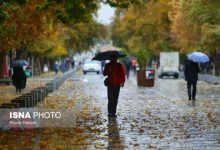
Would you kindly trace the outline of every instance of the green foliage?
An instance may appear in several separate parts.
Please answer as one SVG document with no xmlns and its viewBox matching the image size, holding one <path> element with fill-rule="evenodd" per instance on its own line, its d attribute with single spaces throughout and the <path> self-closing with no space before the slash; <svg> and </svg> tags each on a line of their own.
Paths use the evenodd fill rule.
<svg viewBox="0 0 220 150">
<path fill-rule="evenodd" d="M 214 40 L 212 39 L 214 38 L 210 39 L 210 34 L 214 32 L 217 32 L 217 30 L 213 30 L 207 26 L 210 26 L 208 25 L 215 26 L 220 24 L 220 1 L 210 0 L 179 0 L 179 3 L 172 3 L 174 4 L 170 6 L 175 9 L 175 17 L 172 17 L 172 25 L 171 27 L 175 42 L 176 42 L 176 46 L 180 49 L 181 49 L 181 52 L 186 53 L 191 50 L 200 47 L 205 49 L 214 50 L 213 47 L 218 47 L 218 44 L 216 42 L 212 42 L 212 44 L 207 44 Z"/>
<path fill-rule="evenodd" d="M 127 8 L 133 4 L 137 4 L 136 5 L 141 3 L 143 1 L 139 0 L 115 0 L 117 1 L 113 0 L 100 0 L 103 2 L 110 5 L 112 7 Z"/>
<path fill-rule="evenodd" d="M 77 23 L 82 21 L 85 22 L 92 19 L 93 16 L 96 12 L 99 7 L 99 3 L 102 2 L 108 4 L 113 7 L 128 8 L 131 4 L 135 4 L 140 3 L 141 0 L 96 0 L 89 0 L 91 1 L 85 0 L 46 0 L 45 3 L 38 7 L 39 10 L 45 10 L 47 11 L 55 8 L 55 11 L 53 12 L 56 17 L 64 23 L 71 22 Z"/>
<path fill-rule="evenodd" d="M 28 51 L 32 53 L 32 54 L 39 55 L 43 55 L 47 52 L 52 50 L 55 46 L 55 44 L 51 41 L 47 39 L 40 39 L 42 40 L 38 40 L 28 45 L 28 48 L 27 46 Z"/>
<path fill-rule="evenodd" d="M 136 59 L 137 57 L 138 64 L 141 70 L 142 69 L 146 69 L 146 66 L 148 61 L 151 56 L 150 49 L 148 49 L 144 48 L 146 49 L 140 48 L 136 54 Z"/>
<path fill-rule="evenodd" d="M 84 51 L 89 49 L 89 47 L 93 46 L 98 39 L 106 38 L 104 37 L 108 34 L 107 33 L 106 27 L 96 22 L 91 20 L 92 21 L 90 21 L 86 23 L 80 22 L 82 23 L 70 24 L 68 26 L 68 30 L 63 35 L 65 46 L 68 49 L 72 49 L 76 52 Z"/>
<path fill-rule="evenodd" d="M 219 1 L 209 0 L 191 0 L 187 5 L 189 6 L 187 14 L 189 23 L 197 23 L 201 25 L 205 23 L 212 23 L 210 24 L 220 23 L 220 18 L 219 11 L 220 3 Z M 181 3 L 183 3 L 183 7 L 185 5 L 186 1 Z"/>
<path fill-rule="evenodd" d="M 92 17 L 96 10 L 98 5 L 96 1 L 85 3 L 89 1 L 83 0 L 85 1 L 74 0 L 76 1 L 68 0 L 64 1 L 62 0 L 58 1 L 52 0 L 29 0 L 27 1 L 23 0 L 17 1 L 1 1 L 2 3 L 0 10 L 0 38 L 1 50 L 7 51 L 7 50 L 19 48 L 28 46 L 31 53 L 39 55 L 40 54 L 45 54 L 45 51 L 49 51 L 55 47 L 57 47 L 50 43 L 54 43 L 54 37 L 51 41 L 50 37 L 52 33 L 58 31 L 61 36 L 59 37 L 62 42 L 58 45 L 62 45 L 58 49 L 65 51 L 62 49 L 73 49 L 76 51 L 80 51 L 89 49 L 89 47 L 93 45 L 97 39 L 104 38 L 107 33 L 105 27 L 95 21 Z M 56 28 L 59 23 L 61 19 L 63 23 L 62 28 Z"/>
<path fill-rule="evenodd" d="M 131 54 L 137 54 L 138 50 L 143 48 L 146 49 L 150 48 L 152 55 L 158 55 L 160 51 L 162 51 L 172 48 L 172 42 L 170 36 L 170 31 L 169 29 L 170 25 L 170 21 L 168 17 L 169 6 L 168 5 L 169 0 L 159 0 L 157 1 L 149 1 L 144 4 L 130 7 L 127 11 L 119 9 L 116 12 L 116 17 L 114 18 L 114 22 L 112 28 L 112 39 L 114 45 L 128 49 Z"/>
<path fill-rule="evenodd" d="M 0 23 L 3 23 L 5 20 L 10 18 L 8 12 L 7 12 L 2 9 L 0 9 Z"/>
<path fill-rule="evenodd" d="M 220 25 L 216 25 L 204 24 L 202 27 L 202 44 L 204 48 L 205 48 L 207 52 L 213 52 L 211 51 L 216 50 L 220 51 Z"/>
<path fill-rule="evenodd" d="M 27 0 L 14 0 L 17 4 L 22 5 L 23 5 L 27 2 L 29 1 Z"/>
</svg>

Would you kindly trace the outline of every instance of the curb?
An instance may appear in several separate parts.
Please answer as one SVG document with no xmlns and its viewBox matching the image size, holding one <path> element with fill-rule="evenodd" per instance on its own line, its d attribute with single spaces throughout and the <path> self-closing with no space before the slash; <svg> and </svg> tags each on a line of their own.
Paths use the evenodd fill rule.
<svg viewBox="0 0 220 150">
<path fill-rule="evenodd" d="M 3 103 L 0 107 L 1 108 L 27 108 L 34 107 L 36 106 L 38 102 L 40 102 L 45 99 L 48 95 L 50 93 L 56 90 L 62 85 L 65 80 L 72 76 L 72 75 L 78 68 L 74 69 L 73 69 L 63 74 L 62 77 L 57 77 L 53 80 L 45 84 L 45 86 L 39 87 L 32 90 L 30 91 L 32 92 L 26 93 L 24 94 L 11 100 L 11 103 Z"/>
<path fill-rule="evenodd" d="M 198 74 L 198 79 L 202 81 L 204 81 L 208 83 L 215 84 L 219 84 L 220 82 L 220 77 L 214 76 L 215 75 L 202 74 Z M 180 72 L 180 77 L 183 78 L 184 78 L 184 73 L 182 72 Z"/>
</svg>

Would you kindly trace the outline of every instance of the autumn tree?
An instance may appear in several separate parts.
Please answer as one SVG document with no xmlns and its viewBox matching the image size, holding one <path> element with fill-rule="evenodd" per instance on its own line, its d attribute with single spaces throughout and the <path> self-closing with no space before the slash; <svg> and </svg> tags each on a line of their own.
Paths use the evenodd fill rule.
<svg viewBox="0 0 220 150">
<path fill-rule="evenodd" d="M 44 34 L 46 30 L 46 21 L 43 13 L 36 11 L 36 5 L 37 5 L 43 2 L 43 0 L 32 0 L 27 2 L 25 1 L 11 1 L 1 2 L 1 6 L 0 10 L 5 13 L 5 14 L 1 16 L 0 35 L 0 43 L 1 47 L 0 48 L 1 57 L 3 60 L 5 54 L 10 50 L 18 50 L 16 54 L 19 55 L 25 51 L 27 44 L 33 42 L 36 38 L 40 38 L 42 34 Z M 1 69 L 4 66 L 0 66 Z M 3 64 L 5 63 L 1 63 L 1 65 Z"/>
<path fill-rule="evenodd" d="M 6 28 L 5 32 L 1 33 L 0 40 L 1 50 L 6 51 L 10 50 L 11 49 L 21 48 L 23 46 L 27 45 L 28 43 L 41 36 L 41 34 L 45 32 L 46 30 L 46 21 L 43 13 L 36 11 L 36 5 L 37 5 L 43 2 L 43 0 L 32 0 L 28 2 L 22 5 L 22 6 L 15 3 L 14 5 L 8 6 L 7 5 L 7 9 L 5 8 L 7 11 L 8 16 L 1 25 L 2 28 Z"/>
<path fill-rule="evenodd" d="M 169 14 L 170 18 L 172 22 L 171 29 L 172 34 L 173 32 L 173 38 L 175 41 L 177 47 L 184 53 L 197 50 L 203 51 L 211 55 L 213 55 L 214 59 L 216 73 L 218 74 L 219 70 L 219 61 L 217 58 L 217 53 L 219 53 L 219 45 L 217 41 L 219 40 L 219 36 L 220 14 L 219 15 L 220 8 L 220 1 L 210 0 L 171 0 L 170 5 L 172 9 Z"/>
<path fill-rule="evenodd" d="M 97 38 L 102 37 L 105 32 L 105 27 L 95 22 L 93 16 L 96 12 L 99 7 L 99 3 L 102 2 L 108 4 L 113 7 L 127 8 L 131 5 L 139 2 L 139 0 L 94 0 L 90 1 L 84 0 L 0 0 L 0 48 L 1 56 L 5 55 L 9 50 L 16 49 L 22 49 L 21 53 L 22 52 L 31 52 L 32 55 L 44 57 L 52 58 L 66 54 L 66 49 L 73 49 L 78 51 L 83 49 L 85 50 L 97 40 Z M 61 24 L 66 30 L 61 32 L 57 30 Z"/>
<path fill-rule="evenodd" d="M 107 31 L 104 25 L 100 24 L 93 20 L 91 20 L 85 23 L 86 22 L 84 22 L 73 24 L 68 24 L 68 29 L 63 35 L 63 36 L 65 39 L 65 47 L 68 49 L 73 49 L 75 53 L 76 52 L 80 52 L 86 50 L 87 50 L 92 46 L 100 39 L 104 39 L 107 34 Z"/>
<path fill-rule="evenodd" d="M 126 11 L 122 10 L 117 10 L 116 16 L 112 28 L 112 33 L 113 31 L 112 38 L 115 45 L 127 48 L 130 52 L 135 54 L 139 49 L 146 49 L 150 50 L 152 55 L 158 55 L 160 51 L 169 50 L 171 49 L 171 40 L 169 32 L 170 32 L 169 27 L 170 29 L 170 22 L 168 16 L 169 7 L 168 4 L 168 0 L 157 0 L 159 1 L 151 0 L 153 1 L 148 1 L 142 5 L 133 6 Z"/>
</svg>

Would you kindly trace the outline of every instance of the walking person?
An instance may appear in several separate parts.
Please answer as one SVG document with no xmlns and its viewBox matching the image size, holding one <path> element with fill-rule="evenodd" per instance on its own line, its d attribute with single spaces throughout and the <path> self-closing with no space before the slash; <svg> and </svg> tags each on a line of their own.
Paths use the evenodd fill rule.
<svg viewBox="0 0 220 150">
<path fill-rule="evenodd" d="M 198 74 L 200 70 L 198 64 L 192 61 L 188 60 L 186 60 L 185 63 L 185 69 L 184 71 L 185 79 L 187 82 L 187 86 L 188 96 L 189 100 L 196 100 L 196 92 L 197 88 L 196 85 L 197 87 Z"/>
<path fill-rule="evenodd" d="M 13 72 L 12 79 L 13 85 L 14 85 L 16 89 L 16 94 L 17 92 L 21 93 L 22 92 L 20 91 L 26 87 L 26 80 L 27 78 L 25 73 L 22 67 L 13 67 Z"/>
<path fill-rule="evenodd" d="M 121 89 L 119 88 L 124 86 L 125 78 L 125 73 L 123 67 L 123 66 L 121 63 L 117 62 L 117 58 L 116 56 L 112 56 L 110 62 L 106 64 L 104 69 L 103 74 L 104 76 L 108 76 L 105 81 L 107 87 L 108 103 L 108 116 L 111 117 L 117 117 L 116 114 L 117 107 L 119 94 L 120 90 Z"/>
<path fill-rule="evenodd" d="M 135 76 L 136 74 L 137 62 L 136 58 L 131 58 L 130 62 L 131 60 L 131 65 Z"/>
<path fill-rule="evenodd" d="M 59 65 L 58 61 L 55 61 L 54 65 L 54 69 L 56 76 L 57 74 L 59 69 Z"/>
<path fill-rule="evenodd" d="M 130 75 L 131 62 L 129 58 L 127 60 L 126 58 L 124 65 L 125 63 L 126 72 L 126 76 L 128 80 Z"/>
</svg>

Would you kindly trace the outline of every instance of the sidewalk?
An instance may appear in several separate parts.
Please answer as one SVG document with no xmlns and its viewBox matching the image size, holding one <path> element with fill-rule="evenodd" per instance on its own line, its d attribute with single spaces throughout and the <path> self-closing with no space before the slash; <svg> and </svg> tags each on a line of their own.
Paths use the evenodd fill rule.
<svg viewBox="0 0 220 150">
<path fill-rule="evenodd" d="M 220 77 L 212 75 L 206 74 L 198 74 L 198 76 L 199 80 L 214 84 L 219 84 L 220 82 Z M 184 72 L 180 72 L 180 77 L 183 78 L 184 78 Z"/>
<path fill-rule="evenodd" d="M 8 85 L 0 84 L 0 106 L 3 103 L 7 103 L 11 101 L 12 99 L 21 95 L 22 94 L 30 92 L 31 90 L 36 88 L 39 87 L 43 86 L 48 82 L 56 77 L 58 77 L 62 76 L 62 73 L 60 71 L 56 76 L 54 72 L 47 72 L 49 73 L 44 73 L 39 76 L 35 76 L 33 77 L 27 78 L 27 82 L 26 87 L 22 92 L 20 95 L 20 93 L 16 93 L 15 88 L 12 84 L 10 85 Z"/>
</svg>

